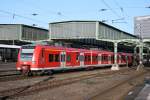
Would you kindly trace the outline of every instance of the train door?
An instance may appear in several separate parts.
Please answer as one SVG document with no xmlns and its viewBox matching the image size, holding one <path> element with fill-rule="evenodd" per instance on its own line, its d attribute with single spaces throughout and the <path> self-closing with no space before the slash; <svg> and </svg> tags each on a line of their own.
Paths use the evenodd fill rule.
<svg viewBox="0 0 150 100">
<path fill-rule="evenodd" d="M 102 64 L 102 54 L 98 54 L 98 63 L 99 65 Z"/>
<path fill-rule="evenodd" d="M 84 53 L 80 53 L 80 57 L 79 58 L 80 62 L 80 66 L 83 67 L 84 65 Z"/>
<path fill-rule="evenodd" d="M 114 54 L 112 54 L 111 57 L 111 64 L 114 64 Z"/>
<path fill-rule="evenodd" d="M 75 52 L 72 52 L 68 51 L 67 53 L 66 51 L 66 67 L 73 67 L 75 65 L 73 64 L 75 61 L 73 57 L 74 53 Z"/>
<path fill-rule="evenodd" d="M 109 58 L 108 54 L 102 54 L 102 64 L 108 64 L 108 60 Z"/>
<path fill-rule="evenodd" d="M 108 64 L 111 64 L 111 55 L 109 55 L 108 58 Z"/>
<path fill-rule="evenodd" d="M 66 65 L 66 52 L 62 51 L 60 54 L 61 56 L 60 57 L 60 62 L 61 60 L 60 65 L 63 69 Z"/>
<path fill-rule="evenodd" d="M 125 62 L 128 68 L 128 62 L 129 64 L 128 60 L 128 56 L 126 54 L 125 58 Z"/>
</svg>

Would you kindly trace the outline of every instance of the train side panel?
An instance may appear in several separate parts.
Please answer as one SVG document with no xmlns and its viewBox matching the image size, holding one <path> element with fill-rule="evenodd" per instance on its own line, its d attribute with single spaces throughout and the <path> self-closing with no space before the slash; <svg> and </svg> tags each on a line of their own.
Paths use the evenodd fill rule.
<svg viewBox="0 0 150 100">
<path fill-rule="evenodd" d="M 52 50 L 48 48 L 44 50 L 46 51 L 44 53 L 45 57 L 45 61 L 44 68 L 47 69 L 51 67 L 52 68 L 60 67 L 60 52 L 62 51 L 55 49 L 56 50 Z"/>
</svg>

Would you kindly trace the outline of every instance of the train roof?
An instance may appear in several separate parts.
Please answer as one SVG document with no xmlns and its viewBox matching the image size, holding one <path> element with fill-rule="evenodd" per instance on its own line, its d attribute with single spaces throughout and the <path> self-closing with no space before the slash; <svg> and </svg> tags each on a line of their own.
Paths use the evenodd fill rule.
<svg viewBox="0 0 150 100">
<path fill-rule="evenodd" d="M 125 55 L 130 56 L 128 55 L 132 55 L 134 54 L 130 53 L 118 52 L 122 55 Z"/>
<path fill-rule="evenodd" d="M 14 45 L 10 45 L 0 44 L 0 48 L 18 48 L 18 49 L 22 47 L 20 46 Z"/>
<path fill-rule="evenodd" d="M 57 51 L 61 51 L 65 50 L 73 52 L 78 52 L 91 53 L 89 52 L 95 53 L 99 53 L 104 54 L 102 53 L 107 54 L 114 54 L 114 52 L 103 50 L 90 50 L 86 49 L 72 48 L 67 47 L 57 46 L 43 45 L 37 44 L 39 45 L 23 45 L 26 46 L 35 46 L 33 47 L 37 46 L 43 48 L 41 47 L 47 48 L 51 48 L 51 50 L 60 49 Z M 21 46 L 7 45 L 6 45 L 2 47 L 15 48 L 20 48 Z M 118 54 L 123 55 L 133 55 L 130 53 L 118 52 Z M 0 47 L 2 46 L 1 44 Z"/>
<path fill-rule="evenodd" d="M 78 53 L 78 51 L 83 52 L 87 52 L 88 53 L 92 51 L 94 53 L 114 53 L 110 51 L 98 50 L 91 50 L 85 49 L 73 48 L 63 47 L 59 46 L 55 46 L 43 45 L 35 45 L 38 46 L 48 48 L 55 49 L 64 50 L 71 51 L 75 51 L 73 52 L 77 51 Z"/>
</svg>

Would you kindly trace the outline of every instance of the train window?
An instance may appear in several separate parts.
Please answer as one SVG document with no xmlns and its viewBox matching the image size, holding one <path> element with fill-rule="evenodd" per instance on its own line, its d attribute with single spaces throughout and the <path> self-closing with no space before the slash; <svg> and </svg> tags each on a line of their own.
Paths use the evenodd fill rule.
<svg viewBox="0 0 150 100">
<path fill-rule="evenodd" d="M 122 56 L 122 60 L 125 61 L 126 61 L 126 57 L 124 56 Z"/>
<path fill-rule="evenodd" d="M 95 61 L 98 61 L 98 56 L 96 55 L 95 57 Z"/>
<path fill-rule="evenodd" d="M 53 61 L 58 62 L 59 62 L 59 54 L 55 54 L 55 60 Z"/>
<path fill-rule="evenodd" d="M 95 56 L 92 56 L 92 61 L 95 61 Z"/>
<path fill-rule="evenodd" d="M 102 61 L 104 61 L 104 55 L 102 55 Z"/>
<path fill-rule="evenodd" d="M 111 61 L 114 61 L 114 56 L 111 56 Z"/>
<path fill-rule="evenodd" d="M 79 59 L 79 53 L 76 53 L 76 60 L 78 63 Z"/>
<path fill-rule="evenodd" d="M 91 61 L 91 57 L 92 56 L 88 55 L 88 61 Z"/>
<path fill-rule="evenodd" d="M 67 55 L 67 62 L 70 62 L 71 60 L 71 56 L 69 55 Z"/>
<path fill-rule="evenodd" d="M 108 56 L 105 56 L 105 61 L 108 61 Z"/>
<path fill-rule="evenodd" d="M 49 62 L 53 62 L 54 55 L 53 54 L 49 54 Z"/>
<path fill-rule="evenodd" d="M 103 61 L 106 61 L 106 56 L 104 55 L 103 57 Z"/>
<path fill-rule="evenodd" d="M 104 55 L 102 55 L 102 61 L 108 61 L 108 56 Z"/>
<path fill-rule="evenodd" d="M 85 62 L 89 60 L 86 58 L 88 58 L 86 54 L 85 56 L 85 60 L 84 58 Z"/>
<path fill-rule="evenodd" d="M 22 46 L 22 49 L 34 49 L 36 47 L 34 46 L 29 46 L 25 45 L 27 46 Z"/>
<path fill-rule="evenodd" d="M 94 61 L 98 61 L 98 56 L 93 56 L 92 59 Z"/>
<path fill-rule="evenodd" d="M 44 57 L 44 48 L 42 48 L 42 57 Z"/>
</svg>

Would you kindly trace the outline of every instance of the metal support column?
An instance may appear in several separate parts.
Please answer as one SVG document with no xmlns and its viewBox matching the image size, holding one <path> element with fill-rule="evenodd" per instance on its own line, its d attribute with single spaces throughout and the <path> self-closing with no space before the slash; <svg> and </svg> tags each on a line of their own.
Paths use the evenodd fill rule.
<svg viewBox="0 0 150 100">
<path fill-rule="evenodd" d="M 139 64 L 137 68 L 137 72 L 138 71 L 144 68 L 143 61 L 143 42 L 140 42 L 139 51 Z"/>
<path fill-rule="evenodd" d="M 133 60 L 134 58 L 133 62 L 133 66 L 137 66 L 137 47 L 138 46 L 134 47 L 134 57 Z"/>
<path fill-rule="evenodd" d="M 111 68 L 111 70 L 119 70 L 119 66 L 117 62 L 117 52 L 118 42 L 115 41 L 114 44 L 114 63 Z"/>
</svg>

